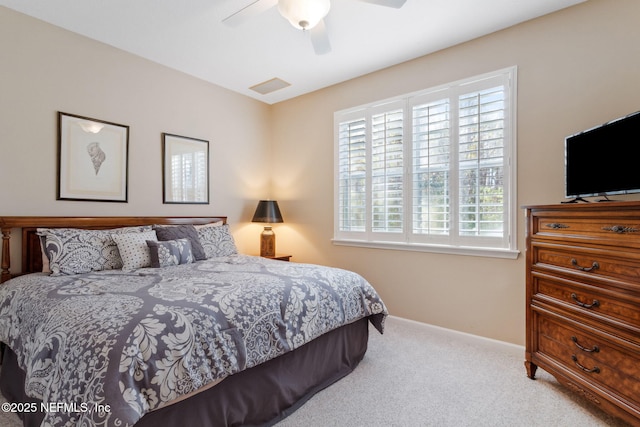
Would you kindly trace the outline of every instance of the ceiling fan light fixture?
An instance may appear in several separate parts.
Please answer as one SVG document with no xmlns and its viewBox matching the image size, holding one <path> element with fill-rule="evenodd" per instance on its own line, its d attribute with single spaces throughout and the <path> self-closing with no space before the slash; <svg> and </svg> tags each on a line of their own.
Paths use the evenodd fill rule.
<svg viewBox="0 0 640 427">
<path fill-rule="evenodd" d="M 84 120 L 85 121 L 79 121 L 78 123 L 84 132 L 96 134 L 100 132 L 105 125 L 97 122 Z"/>
<path fill-rule="evenodd" d="M 317 25 L 319 21 L 323 19 L 328 13 L 330 9 L 330 0 L 278 0 L 278 7 L 280 14 L 284 17 L 296 28 L 304 30 L 308 30 Z"/>
</svg>

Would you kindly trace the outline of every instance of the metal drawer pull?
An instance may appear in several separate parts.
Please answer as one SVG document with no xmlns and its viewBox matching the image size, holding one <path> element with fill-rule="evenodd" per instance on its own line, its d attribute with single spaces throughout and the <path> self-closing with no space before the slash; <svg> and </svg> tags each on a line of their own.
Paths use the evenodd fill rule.
<svg viewBox="0 0 640 427">
<path fill-rule="evenodd" d="M 636 228 L 632 227 L 629 227 L 621 225 L 616 225 L 614 226 L 606 227 L 602 227 L 602 230 L 609 231 L 611 231 L 619 234 L 640 232 L 640 230 Z"/>
<path fill-rule="evenodd" d="M 590 369 L 589 369 L 585 367 L 579 363 L 576 355 L 572 355 L 572 359 L 577 367 L 584 371 L 584 372 L 591 373 L 600 373 L 600 368 L 596 366 L 594 368 Z"/>
<path fill-rule="evenodd" d="M 576 347 L 585 352 L 595 352 L 593 353 L 599 352 L 599 347 L 595 345 L 590 349 L 584 347 L 578 343 L 578 340 L 576 336 L 572 336 L 571 339 L 574 343 Z"/>
<path fill-rule="evenodd" d="M 591 267 L 585 267 L 579 266 L 577 260 L 575 259 L 571 259 L 571 264 L 581 271 L 588 272 L 599 269 L 599 263 L 595 261 L 593 262 Z"/>
<path fill-rule="evenodd" d="M 595 299 L 593 300 L 592 304 L 587 304 L 580 301 L 578 299 L 577 295 L 574 293 L 571 294 L 571 299 L 578 305 L 584 308 L 585 308 L 589 309 L 594 307 L 598 307 L 600 304 L 599 300 Z"/>
<path fill-rule="evenodd" d="M 569 226 L 564 224 L 558 223 L 551 223 L 544 225 L 548 228 L 555 229 L 560 229 L 569 228 Z"/>
</svg>

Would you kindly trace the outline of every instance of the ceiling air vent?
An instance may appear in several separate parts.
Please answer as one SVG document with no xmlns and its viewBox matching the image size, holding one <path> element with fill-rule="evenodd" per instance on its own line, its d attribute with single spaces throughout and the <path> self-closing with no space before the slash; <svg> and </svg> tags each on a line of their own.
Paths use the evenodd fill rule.
<svg viewBox="0 0 640 427">
<path fill-rule="evenodd" d="M 266 81 L 250 87 L 250 89 L 264 95 L 286 87 L 290 86 L 291 84 L 282 80 L 278 78 L 273 78 L 273 79 Z"/>
</svg>

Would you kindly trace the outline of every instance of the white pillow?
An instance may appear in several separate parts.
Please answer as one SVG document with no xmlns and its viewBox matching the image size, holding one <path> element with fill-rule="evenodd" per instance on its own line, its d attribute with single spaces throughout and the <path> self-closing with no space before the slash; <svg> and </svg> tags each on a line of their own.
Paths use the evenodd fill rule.
<svg viewBox="0 0 640 427">
<path fill-rule="evenodd" d="M 198 230 L 205 228 L 212 227 L 218 227 L 224 225 L 224 222 L 222 221 L 217 221 L 217 222 L 205 224 L 194 224 L 194 227 Z"/>
<path fill-rule="evenodd" d="M 235 255 L 238 253 L 232 234 L 231 236 L 229 225 L 225 223 L 225 225 L 210 227 L 204 227 L 197 230 L 203 248 L 207 259 L 214 257 L 221 257 Z"/>
<path fill-rule="evenodd" d="M 130 271 L 138 268 L 151 267 L 151 260 L 150 253 L 146 240 L 157 241 L 156 231 L 153 230 L 139 233 L 115 234 L 111 236 L 116 243 L 123 263 L 122 271 Z"/>
</svg>

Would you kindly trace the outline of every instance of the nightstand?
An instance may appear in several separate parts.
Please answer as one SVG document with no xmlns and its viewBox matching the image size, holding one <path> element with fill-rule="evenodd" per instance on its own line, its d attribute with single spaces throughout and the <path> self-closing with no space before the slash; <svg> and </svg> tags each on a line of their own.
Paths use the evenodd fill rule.
<svg viewBox="0 0 640 427">
<path fill-rule="evenodd" d="M 276 260 L 289 261 L 292 256 L 293 255 L 287 255 L 277 254 L 274 256 L 265 256 L 265 258 L 274 259 Z"/>
</svg>

